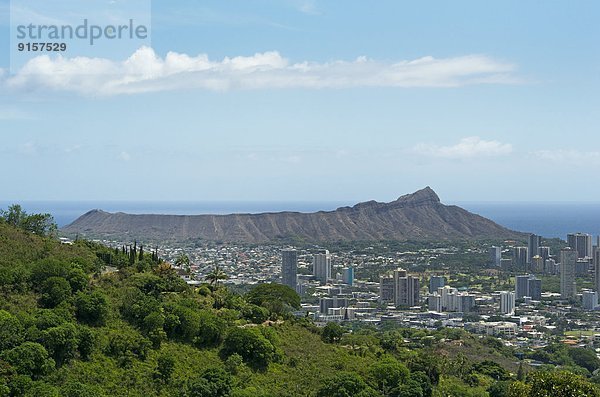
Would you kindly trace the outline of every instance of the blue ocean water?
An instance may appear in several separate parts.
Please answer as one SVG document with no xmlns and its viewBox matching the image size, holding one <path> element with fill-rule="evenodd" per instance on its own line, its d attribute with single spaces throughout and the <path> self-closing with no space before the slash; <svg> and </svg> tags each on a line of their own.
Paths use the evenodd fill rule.
<svg viewBox="0 0 600 397">
<path fill-rule="evenodd" d="M 504 226 L 514 230 L 534 233 L 546 237 L 559 237 L 565 240 L 568 233 L 581 232 L 596 235 L 600 234 L 600 203 L 586 202 L 461 202 L 455 204 L 494 221 Z"/>
<path fill-rule="evenodd" d="M 122 212 L 138 214 L 148 213 L 189 215 L 202 214 L 254 213 L 288 211 L 310 212 L 322 210 L 333 210 L 341 206 L 352 205 L 356 203 L 339 201 L 335 202 L 253 202 L 245 201 L 193 202 L 159 201 L 29 201 L 20 203 L 27 212 L 50 212 L 60 227 L 67 225 L 86 212 L 93 209 L 100 209 L 111 212 Z M 583 232 L 595 235 L 600 234 L 600 203 L 561 202 L 455 202 L 447 204 L 454 204 L 493 220 L 498 223 L 513 230 L 535 233 L 547 237 L 559 237 L 565 239 L 567 233 Z M 11 203 L 0 200 L 0 208 L 7 208 Z"/>
</svg>

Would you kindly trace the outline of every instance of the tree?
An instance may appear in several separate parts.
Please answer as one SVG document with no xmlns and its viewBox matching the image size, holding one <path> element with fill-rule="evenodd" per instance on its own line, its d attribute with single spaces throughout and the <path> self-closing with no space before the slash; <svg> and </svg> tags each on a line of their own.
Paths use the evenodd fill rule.
<svg viewBox="0 0 600 397">
<path fill-rule="evenodd" d="M 44 305 L 51 308 L 55 307 L 65 300 L 71 296 L 71 287 L 68 281 L 61 277 L 50 277 L 43 283 L 41 289 L 42 295 L 41 300 Z"/>
<path fill-rule="evenodd" d="M 269 311 L 265 307 L 259 306 L 252 304 L 247 304 L 242 310 L 243 317 L 253 323 L 257 324 L 261 324 L 266 321 L 269 317 Z"/>
<path fill-rule="evenodd" d="M 112 331 L 108 337 L 108 345 L 106 348 L 105 353 L 110 356 L 116 358 L 120 366 L 127 367 L 132 364 L 133 359 L 137 358 L 141 360 L 145 360 L 152 343 L 137 332 L 124 329 L 120 329 L 119 331 Z"/>
<path fill-rule="evenodd" d="M 509 389 L 511 382 L 509 381 L 501 381 L 493 383 L 488 389 L 488 392 L 490 397 L 508 397 Z"/>
<path fill-rule="evenodd" d="M 238 354 L 243 358 L 245 362 L 258 367 L 267 367 L 269 363 L 275 359 L 277 352 L 276 347 L 256 328 L 248 328 L 232 327 L 228 333 L 223 343 L 222 352 L 224 356 L 228 357 L 234 354 Z"/>
<path fill-rule="evenodd" d="M 144 318 L 142 328 L 145 333 L 148 337 L 152 343 L 154 349 L 159 349 L 163 341 L 167 339 L 167 335 L 165 331 L 164 332 L 165 317 L 162 311 L 156 311 L 152 312 Z"/>
<path fill-rule="evenodd" d="M 54 360 L 59 367 L 69 360 L 75 357 L 75 356 L 79 342 L 77 328 L 71 323 L 65 323 L 65 324 L 42 331 L 41 339 L 49 354 Z"/>
<path fill-rule="evenodd" d="M 103 293 L 98 291 L 92 292 L 78 292 L 75 298 L 76 317 L 81 322 L 94 326 L 103 326 L 108 315 L 109 309 L 107 299 Z"/>
<path fill-rule="evenodd" d="M 441 378 L 436 391 L 436 395 L 445 396 L 477 397 L 489 397 L 487 391 L 483 388 L 466 385 L 457 378 L 455 377 L 450 377 L 446 376 Z"/>
<path fill-rule="evenodd" d="M 188 272 L 189 272 L 190 264 L 191 262 L 189 256 L 183 253 L 182 253 L 176 258 L 175 263 L 175 265 L 183 268 Z"/>
<path fill-rule="evenodd" d="M 21 226 L 26 216 L 26 213 L 19 204 L 14 204 L 10 206 L 9 205 L 8 210 L 0 210 L 0 215 L 5 222 L 10 225 L 17 228 Z"/>
<path fill-rule="evenodd" d="M 232 380 L 230 375 L 222 369 L 218 368 L 209 368 L 202 373 L 200 377 L 188 382 L 184 392 L 186 397 L 226 397 L 230 395 L 232 387 Z"/>
<path fill-rule="evenodd" d="M 171 356 L 164 354 L 158 357 L 156 368 L 154 372 L 154 378 L 164 383 L 168 383 L 171 378 L 175 368 L 175 359 Z"/>
<path fill-rule="evenodd" d="M 321 336 L 323 340 L 328 343 L 337 343 L 342 337 L 344 333 L 344 329 L 338 324 L 334 322 L 330 322 L 323 328 Z"/>
<path fill-rule="evenodd" d="M 151 313 L 160 311 L 161 305 L 157 298 L 151 295 L 148 295 L 136 288 L 129 288 L 124 291 L 124 296 L 120 310 L 124 319 L 133 324 L 139 326 L 143 326 L 144 319 Z"/>
<path fill-rule="evenodd" d="M 325 382 L 323 386 L 317 391 L 317 397 L 375 397 L 380 395 L 376 391 L 368 386 L 360 376 L 354 373 L 342 372 Z"/>
<path fill-rule="evenodd" d="M 64 397 L 103 397 L 106 395 L 97 387 L 78 382 L 69 382 L 66 386 L 62 388 L 62 393 L 60 394 Z"/>
<path fill-rule="evenodd" d="M 431 382 L 429 378 L 425 372 L 418 371 L 410 373 L 410 379 L 416 382 L 420 387 L 422 391 L 424 397 L 431 397 L 433 393 L 433 388 Z"/>
<path fill-rule="evenodd" d="M 231 397 L 271 397 L 272 395 L 259 388 L 251 386 L 244 389 L 235 389 L 232 393 Z"/>
<path fill-rule="evenodd" d="M 409 379 L 409 369 L 395 359 L 387 356 L 386 358 L 379 360 L 370 367 L 368 373 L 368 380 L 370 385 L 380 391 L 386 396 L 389 392 L 389 391 L 396 388 L 400 385 L 407 382 Z"/>
<path fill-rule="evenodd" d="M 59 393 L 59 389 L 47 383 L 41 381 L 37 381 L 32 383 L 31 387 L 24 395 L 24 397 L 65 397 L 65 395 Z M 84 397 L 84 395 L 80 396 Z"/>
<path fill-rule="evenodd" d="M 48 278 L 53 277 L 61 277 L 65 279 L 69 278 L 72 269 L 71 265 L 55 258 L 50 257 L 35 262 L 31 267 L 31 271 L 30 280 L 35 289 L 39 289 Z"/>
<path fill-rule="evenodd" d="M 428 376 L 430 380 L 433 385 L 437 385 L 439 381 L 441 372 L 442 371 L 441 367 L 442 361 L 438 355 L 434 352 L 430 350 L 422 350 L 415 356 L 411 357 L 407 364 L 410 370 L 414 372 L 419 371 L 423 372 Z"/>
<path fill-rule="evenodd" d="M 55 363 L 53 359 L 49 358 L 47 350 L 40 344 L 32 342 L 26 342 L 2 354 L 2 359 L 9 363 L 19 374 L 26 375 L 33 377 L 34 379 L 47 374 L 54 369 Z"/>
<path fill-rule="evenodd" d="M 0 210 L 0 218 L 4 220 L 7 224 L 44 237 L 53 235 L 57 231 L 57 226 L 54 221 L 52 215 L 46 213 L 42 214 L 27 214 L 20 205 L 15 204 L 8 207 L 8 210 Z"/>
<path fill-rule="evenodd" d="M 269 284 L 261 284 L 255 287 L 247 293 L 245 297 L 248 302 L 256 305 L 263 306 L 276 313 L 283 313 L 291 308 L 296 309 L 300 308 L 300 297 L 293 289 L 286 285 L 273 283 Z"/>
<path fill-rule="evenodd" d="M 226 280 L 228 277 L 225 272 L 224 272 L 220 269 L 219 265 L 216 265 L 210 273 L 205 276 L 205 279 L 210 282 L 211 285 L 218 285 L 220 280 Z"/>
<path fill-rule="evenodd" d="M 508 395 L 510 397 L 600 397 L 600 391 L 598 387 L 580 376 L 566 371 L 546 372 L 539 371 L 529 374 L 527 384 L 517 381 L 510 385 Z"/>
<path fill-rule="evenodd" d="M 87 274 L 82 270 L 78 268 L 73 268 L 70 272 L 67 279 L 71 288 L 73 292 L 81 291 L 87 288 L 89 280 Z"/>
<path fill-rule="evenodd" d="M 471 368 L 472 371 L 477 372 L 490 377 L 497 381 L 508 380 L 511 378 L 510 373 L 504 369 L 501 365 L 493 361 L 486 360 L 481 362 L 473 364 Z M 519 369 L 522 370 L 522 362 Z"/>
<path fill-rule="evenodd" d="M 19 345 L 23 340 L 23 327 L 17 318 L 11 314 L 4 310 L 0 310 L 0 351 L 4 350 L 11 349 Z"/>
<path fill-rule="evenodd" d="M 423 391 L 419 383 L 411 379 L 407 379 L 406 383 L 401 384 L 396 387 L 391 391 L 390 395 L 396 397 L 423 397 Z"/>
<path fill-rule="evenodd" d="M 577 365 L 587 369 L 588 371 L 593 372 L 600 367 L 600 359 L 598 359 L 594 350 L 585 348 L 572 348 L 567 351 L 569 355 Z"/>
<path fill-rule="evenodd" d="M 178 339 L 189 342 L 193 342 L 198 335 L 200 330 L 200 316 L 199 312 L 189 307 L 179 305 L 175 305 L 167 308 L 172 316 L 167 315 L 166 317 L 165 326 L 167 333 L 170 337 L 178 338 Z"/>
<path fill-rule="evenodd" d="M 23 225 L 22 228 L 27 231 L 34 233 L 43 237 L 52 236 L 56 233 L 57 227 L 51 214 L 33 214 L 27 216 Z"/>
<path fill-rule="evenodd" d="M 225 367 L 228 372 L 233 375 L 237 375 L 239 370 L 242 365 L 244 365 L 243 360 L 243 359 L 239 354 L 235 353 L 231 355 L 225 360 Z"/>
<path fill-rule="evenodd" d="M 207 310 L 203 310 L 198 313 L 199 321 L 199 326 L 197 335 L 195 339 L 195 344 L 204 347 L 216 346 L 222 342 L 226 327 L 225 321 L 213 313 Z"/>
<path fill-rule="evenodd" d="M 522 360 L 519 364 L 519 366 L 517 374 L 517 380 L 521 381 L 525 380 L 525 373 L 523 365 L 523 364 Z"/>
<path fill-rule="evenodd" d="M 82 326 L 78 326 L 78 337 L 79 341 L 78 345 L 78 349 L 81 359 L 88 360 L 95 346 L 96 338 L 93 332 L 88 327 Z"/>
</svg>

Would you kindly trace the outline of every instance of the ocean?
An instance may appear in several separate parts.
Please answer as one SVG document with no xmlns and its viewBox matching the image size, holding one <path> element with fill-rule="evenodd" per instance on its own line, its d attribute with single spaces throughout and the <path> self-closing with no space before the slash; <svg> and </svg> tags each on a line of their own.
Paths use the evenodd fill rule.
<svg viewBox="0 0 600 397">
<path fill-rule="evenodd" d="M 595 236 L 600 234 L 600 203 L 586 202 L 461 202 L 455 204 L 494 221 L 504 226 L 514 230 L 533 233 L 546 237 L 558 237 L 565 240 L 568 233 L 580 232 L 590 234 Z"/>
<path fill-rule="evenodd" d="M 206 201 L 198 202 L 151 201 L 29 201 L 20 203 L 27 212 L 47 212 L 52 214 L 59 227 L 67 225 L 86 212 L 93 209 L 100 209 L 111 212 L 122 212 L 138 214 L 156 213 L 161 214 L 180 214 L 184 215 L 205 214 L 249 213 L 291 211 L 308 212 L 323 210 L 333 210 L 339 207 L 355 204 L 351 202 L 296 202 L 292 201 L 276 202 L 225 201 L 213 202 Z M 582 232 L 594 235 L 600 234 L 600 203 L 562 202 L 455 202 L 446 204 L 454 204 L 492 220 L 510 229 L 538 234 L 547 237 L 559 237 L 565 240 L 567 233 Z M 11 203 L 0 200 L 0 208 L 6 209 Z"/>
</svg>

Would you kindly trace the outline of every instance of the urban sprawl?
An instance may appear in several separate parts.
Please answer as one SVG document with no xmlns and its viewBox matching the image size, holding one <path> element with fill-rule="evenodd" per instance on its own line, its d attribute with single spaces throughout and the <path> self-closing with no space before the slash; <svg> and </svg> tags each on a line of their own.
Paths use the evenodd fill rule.
<svg viewBox="0 0 600 397">
<path fill-rule="evenodd" d="M 448 242 L 438 246 L 409 251 L 381 253 L 379 248 L 369 246 L 359 249 L 329 251 L 323 247 L 298 248 L 267 245 L 248 247 L 229 244 L 199 247 L 158 247 L 161 257 L 174 264 L 181 255 L 189 256 L 190 265 L 176 267 L 182 278 L 192 285 L 201 285 L 207 276 L 217 265 L 228 277 L 224 282 L 234 288 L 243 288 L 262 283 L 282 283 L 296 290 L 303 298 L 302 308 L 295 315 L 309 316 L 321 325 L 331 322 L 360 322 L 376 326 L 395 324 L 402 327 L 433 329 L 444 327 L 462 328 L 473 333 L 494 336 L 502 339 L 506 345 L 527 348 L 544 348 L 552 338 L 560 337 L 563 343 L 574 346 L 592 345 L 600 340 L 600 321 L 598 299 L 600 287 L 600 244 L 594 245 L 590 234 L 569 234 L 557 252 L 544 245 L 541 237 L 533 234 L 529 236 L 527 245 L 511 241 L 495 245 L 481 244 L 460 248 Z M 458 255 L 472 255 L 483 259 L 475 272 L 462 272 L 459 266 L 445 266 L 441 259 Z M 107 245 L 119 247 L 122 242 L 104 241 Z"/>
</svg>

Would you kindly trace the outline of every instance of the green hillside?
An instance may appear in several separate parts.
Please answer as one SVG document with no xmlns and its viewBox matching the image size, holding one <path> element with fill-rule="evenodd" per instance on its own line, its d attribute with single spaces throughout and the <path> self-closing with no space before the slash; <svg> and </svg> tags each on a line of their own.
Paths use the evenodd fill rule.
<svg viewBox="0 0 600 397">
<path fill-rule="evenodd" d="M 352 332 L 333 323 L 321 330 L 309 320 L 290 315 L 300 300 L 293 290 L 280 285 L 262 285 L 243 297 L 232 293 L 217 281 L 194 289 L 187 286 L 171 267 L 154 254 L 135 244 L 115 250 L 87 241 L 78 241 L 71 245 L 62 244 L 50 237 L 42 237 L 0 220 L 0 396 L 334 396 L 404 396 L 409 397 L 448 396 L 600 396 L 598 389 L 584 378 L 565 372 L 535 373 L 520 366 L 512 351 L 491 338 L 480 338 L 458 330 L 441 329 L 434 332 L 409 329 L 356 327 Z"/>
</svg>

